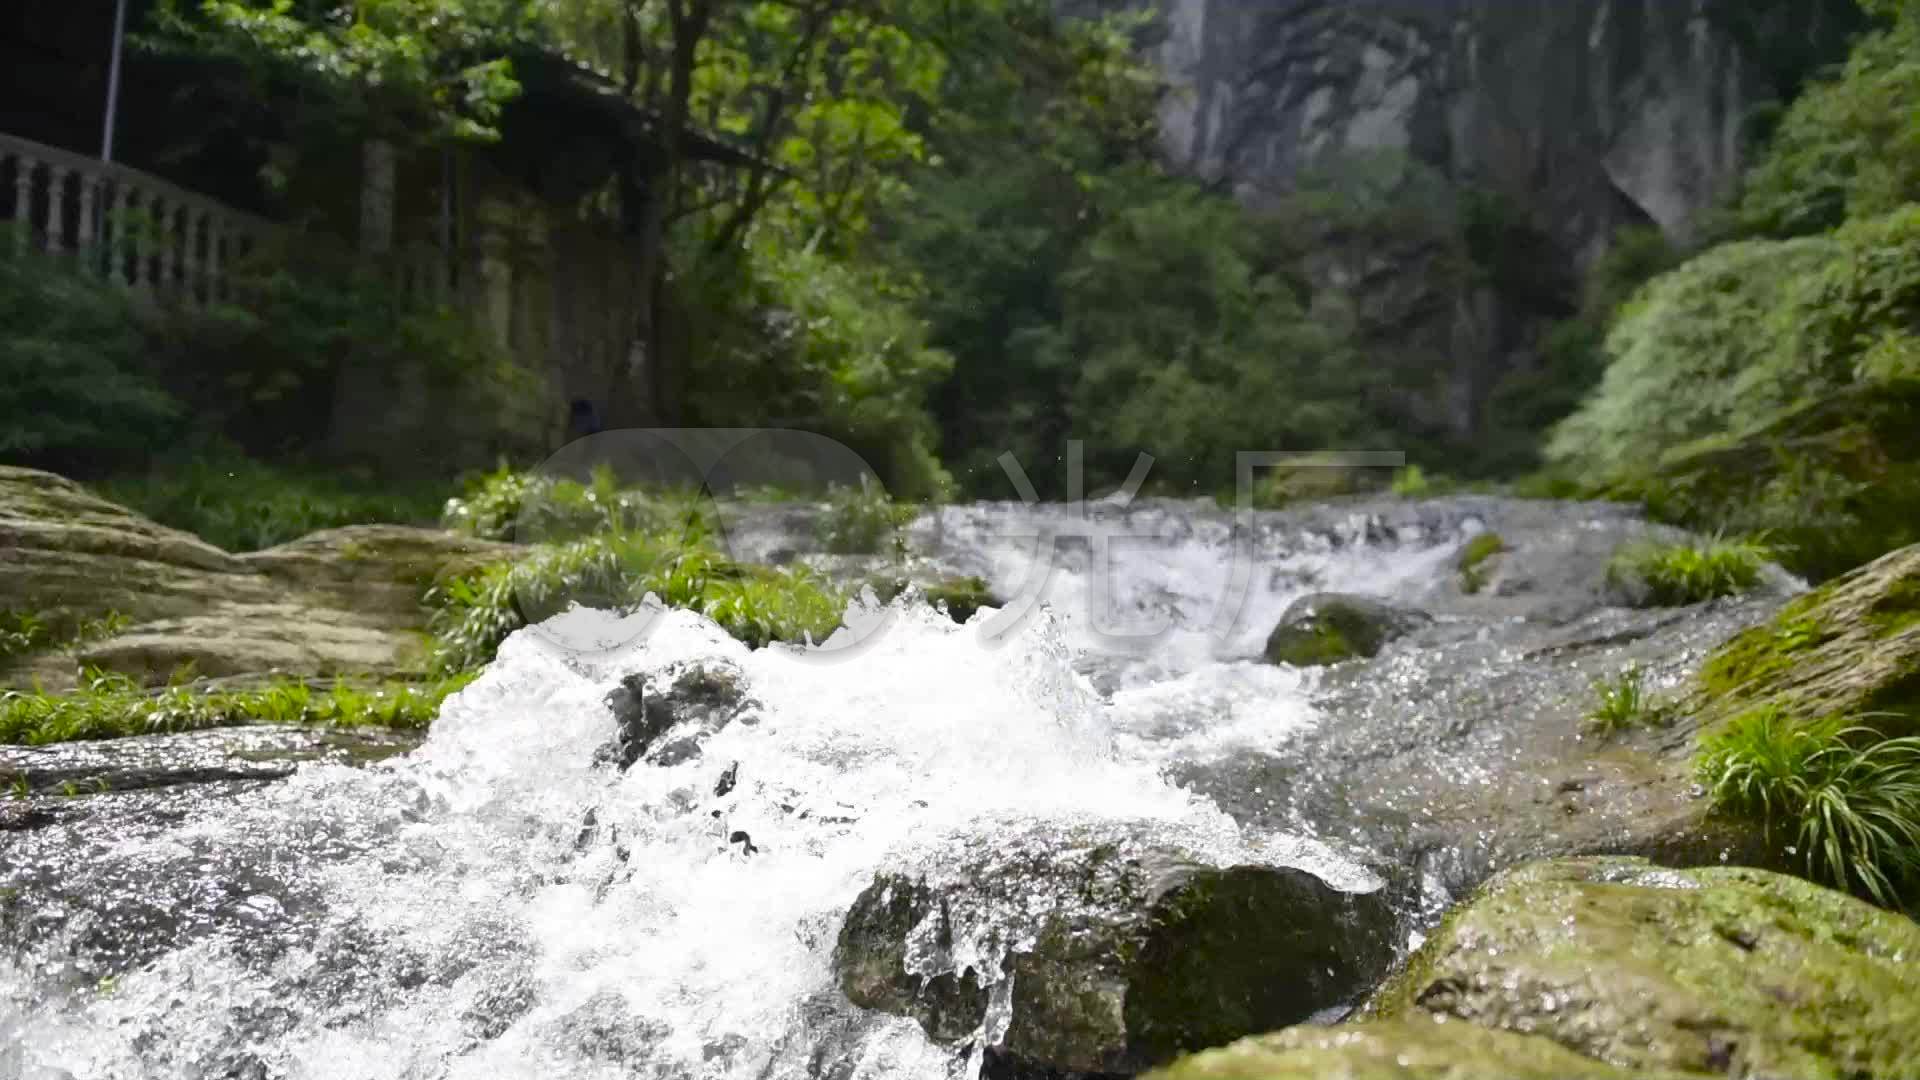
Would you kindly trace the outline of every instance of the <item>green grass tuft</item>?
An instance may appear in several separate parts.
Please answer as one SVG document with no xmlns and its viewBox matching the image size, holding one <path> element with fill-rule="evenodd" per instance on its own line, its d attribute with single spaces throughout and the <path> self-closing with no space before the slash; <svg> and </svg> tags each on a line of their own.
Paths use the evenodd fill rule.
<svg viewBox="0 0 1920 1080">
<path fill-rule="evenodd" d="M 500 643 L 515 630 L 559 613 L 571 605 L 631 611 L 651 593 L 666 605 L 705 613 L 735 637 L 755 646 L 781 641 L 821 640 L 839 624 L 846 598 L 805 568 L 769 568 L 736 563 L 698 537 L 680 537 L 634 532 L 606 532 L 560 545 L 541 545 L 519 561 L 498 563 L 439 583 L 427 595 L 437 672 L 473 669 L 491 660 Z"/>
<path fill-rule="evenodd" d="M 431 723 L 446 698 L 472 681 L 474 673 L 453 674 L 429 683 L 384 682 L 367 686 L 341 681 L 319 690 L 303 682 L 284 680 L 253 689 L 206 690 L 178 684 L 153 692 L 122 675 L 93 670 L 84 673 L 80 689 L 66 695 L 17 690 L 0 694 L 0 744 L 39 745 L 87 739 L 103 739 L 264 723 L 316 726 L 423 729 Z"/>
<path fill-rule="evenodd" d="M 1631 663 L 1612 678 L 1595 678 L 1591 683 L 1596 700 L 1585 721 L 1586 730 L 1594 734 L 1605 736 L 1652 725 L 1660 721 L 1661 713 L 1646 690 L 1644 670 Z"/>
<path fill-rule="evenodd" d="M 1700 778 L 1718 807 L 1790 829 L 1812 876 L 1841 887 L 1858 887 L 1883 904 L 1894 905 L 1920 885 L 1920 737 L 1884 739 L 1873 729 L 1843 716 L 1802 723 L 1774 705 L 1741 714 L 1703 740 L 1697 765 Z"/>
<path fill-rule="evenodd" d="M 1716 537 L 1697 545 L 1645 542 L 1626 545 L 1613 558 L 1608 567 L 1608 579 L 1611 584 L 1640 592 L 1645 606 L 1682 606 L 1745 593 L 1759 584 L 1763 569 L 1774 553 L 1768 546 L 1753 540 L 1732 540 Z"/>
<path fill-rule="evenodd" d="M 75 618 L 58 613 L 0 610 L 0 663 L 15 657 L 37 653 L 61 651 L 116 635 L 126 629 L 130 622 L 127 616 L 113 611 L 99 618 Z"/>
</svg>

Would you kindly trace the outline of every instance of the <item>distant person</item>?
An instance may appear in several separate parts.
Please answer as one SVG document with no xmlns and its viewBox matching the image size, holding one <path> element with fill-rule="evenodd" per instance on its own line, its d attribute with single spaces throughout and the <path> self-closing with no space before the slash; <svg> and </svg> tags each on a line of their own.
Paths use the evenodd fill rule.
<svg viewBox="0 0 1920 1080">
<path fill-rule="evenodd" d="M 572 400 L 568 430 L 568 441 L 576 440 L 601 432 L 603 427 L 599 412 L 590 400 L 582 398 Z"/>
</svg>

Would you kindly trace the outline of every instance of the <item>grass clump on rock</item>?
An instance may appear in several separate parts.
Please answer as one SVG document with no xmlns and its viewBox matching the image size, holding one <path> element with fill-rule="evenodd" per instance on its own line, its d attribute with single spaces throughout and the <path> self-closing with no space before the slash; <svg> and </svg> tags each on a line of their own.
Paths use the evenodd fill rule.
<svg viewBox="0 0 1920 1080">
<path fill-rule="evenodd" d="M 1637 606 L 1667 607 L 1688 605 L 1743 594 L 1758 585 L 1772 553 L 1768 547 L 1755 541 L 1712 538 L 1696 544 L 1644 542 L 1624 546 L 1608 564 L 1608 583 L 1627 592 Z"/>
<path fill-rule="evenodd" d="M 1920 898 L 1920 737 L 1884 738 L 1872 727 L 1838 716 L 1802 723 L 1780 707 L 1768 705 L 1741 714 L 1702 740 L 1698 765 L 1701 780 L 1718 806 L 1790 831 L 1811 875 L 1836 886 L 1860 888 L 1883 904 L 1896 905 Z"/>
<path fill-rule="evenodd" d="M 650 594 L 666 606 L 690 609 L 708 616 L 737 638 L 755 647 L 779 641 L 822 640 L 836 628 L 844 611 L 844 597 L 805 567 L 773 568 L 736 563 L 699 537 L 621 531 L 601 533 L 564 544 L 542 545 L 522 559 L 495 563 L 437 584 L 429 594 L 429 630 L 435 642 L 435 670 L 449 672 L 477 667 L 491 660 L 500 643 L 515 630 L 559 613 L 571 605 L 622 610 L 637 608 Z"/>
<path fill-rule="evenodd" d="M 0 694 L 0 744 L 31 745 L 189 731 L 263 723 L 337 727 L 378 727 L 416 730 L 428 727 L 445 699 L 474 679 L 470 672 L 423 683 L 391 681 L 368 685 L 339 681 L 319 689 L 303 681 L 283 680 L 252 688 L 212 690 L 177 684 L 153 692 L 122 675 L 94 670 L 85 673 L 78 690 L 67 695 L 18 690 Z"/>
<path fill-rule="evenodd" d="M 1636 665 L 1629 665 L 1613 677 L 1593 679 L 1592 685 L 1596 702 L 1585 718 L 1587 731 L 1604 736 L 1651 725 L 1660 721 L 1661 711 L 1651 700 L 1646 688 L 1644 671 Z"/>
</svg>

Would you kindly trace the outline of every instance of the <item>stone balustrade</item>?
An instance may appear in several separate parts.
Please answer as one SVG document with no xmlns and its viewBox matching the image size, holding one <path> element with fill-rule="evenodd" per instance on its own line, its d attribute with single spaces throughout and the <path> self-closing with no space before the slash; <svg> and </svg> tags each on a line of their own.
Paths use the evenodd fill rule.
<svg viewBox="0 0 1920 1080">
<path fill-rule="evenodd" d="M 0 206 L 11 196 L 11 241 L 21 252 L 29 248 L 68 255 L 136 291 L 201 304 L 227 299 L 233 291 L 229 269 L 280 230 L 273 224 L 136 170 L 0 133 Z"/>
</svg>

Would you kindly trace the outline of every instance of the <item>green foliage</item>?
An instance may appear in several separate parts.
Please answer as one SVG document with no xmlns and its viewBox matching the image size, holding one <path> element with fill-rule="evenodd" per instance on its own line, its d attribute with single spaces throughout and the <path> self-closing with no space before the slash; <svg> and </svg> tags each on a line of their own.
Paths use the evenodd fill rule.
<svg viewBox="0 0 1920 1080">
<path fill-rule="evenodd" d="M 445 699 L 472 681 L 473 674 L 456 674 L 425 684 L 391 682 L 366 687 L 341 680 L 325 690 L 287 679 L 250 689 L 208 690 L 177 683 L 155 693 L 118 674 L 93 670 L 84 672 L 80 689 L 70 695 L 18 690 L 0 693 L 0 744 L 39 745 L 87 739 L 103 739 L 263 723 L 351 727 L 373 726 L 421 730 L 431 723 Z"/>
<path fill-rule="evenodd" d="M 830 492 L 826 512 L 816 525 L 819 537 L 827 552 L 834 554 L 887 554 L 899 558 L 906 553 L 906 538 L 903 531 L 917 516 L 918 508 L 909 504 L 897 504 L 879 484 L 863 484 L 859 488 L 837 487 Z"/>
<path fill-rule="evenodd" d="M 248 73 L 260 88 L 287 86 L 309 111 L 315 98 L 326 102 L 329 121 L 387 137 L 428 135 L 446 138 L 485 139 L 496 137 L 500 108 L 520 92 L 503 49 L 532 35 L 531 6 L 519 0 L 360 0 L 345 9 L 312 0 L 202 0 L 194 7 L 181 0 L 162 0 L 154 15 L 158 33 L 147 43 L 159 49 L 230 62 Z"/>
<path fill-rule="evenodd" d="M 652 492 L 622 486 L 614 470 L 604 465 L 595 470 L 587 483 L 538 473 L 519 471 L 505 464 L 468 482 L 463 496 L 448 500 L 441 515 L 442 527 L 481 538 L 526 543 L 558 543 L 605 531 L 682 532 L 689 536 L 703 535 L 713 528 L 694 493 Z"/>
<path fill-rule="evenodd" d="M 1714 537 L 1698 544 L 1642 542 L 1625 545 L 1610 561 L 1607 572 L 1610 584 L 1640 594 L 1636 599 L 1648 606 L 1683 606 L 1742 594 L 1759 584 L 1764 567 L 1772 557 L 1772 549 L 1755 541 Z"/>
<path fill-rule="evenodd" d="M 1390 490 L 1394 495 L 1405 498 L 1423 498 L 1435 493 L 1436 486 L 1445 486 L 1430 479 L 1420 465 L 1409 465 L 1396 472 L 1390 486 Z"/>
<path fill-rule="evenodd" d="M 0 230 L 0 460 L 62 466 L 127 460 L 162 444 L 176 432 L 182 409 L 144 366 L 142 338 L 127 297 L 65 257 L 14 253 L 12 230 Z"/>
<path fill-rule="evenodd" d="M 130 621 L 125 615 L 113 611 L 99 617 L 74 617 L 62 612 L 30 612 L 0 610 L 0 663 L 22 655 L 67 650 L 94 641 L 114 636 L 126 629 Z"/>
<path fill-rule="evenodd" d="M 1173 491 L 1210 490 L 1235 473 L 1237 453 L 1249 450 L 1318 450 L 1346 445 L 1367 429 L 1363 388 L 1368 366 L 1355 363 L 1340 332 L 1337 312 L 1310 312 L 1293 276 L 1268 262 L 1266 248 L 1234 202 L 1177 185 L 1164 185 L 1154 196 L 1120 212 L 1094 233 L 1063 279 L 1063 317 L 1059 327 L 1033 331 L 1022 343 L 1038 351 L 1040 365 L 1075 371 L 1069 400 L 1072 431 L 1089 442 L 1088 465 L 1096 477 L 1119 480 L 1133 467 L 1136 449 L 1156 454 L 1155 483 Z"/>
<path fill-rule="evenodd" d="M 1504 539 L 1497 534 L 1488 532 L 1475 535 L 1463 547 L 1456 561 L 1456 566 L 1461 576 L 1462 591 L 1470 595 L 1479 593 L 1485 586 L 1489 576 L 1491 560 L 1509 550 Z"/>
<path fill-rule="evenodd" d="M 1563 473 L 1587 478 L 1587 489 L 1640 498 L 1661 518 L 1694 527 L 1774 535 L 1785 544 L 1792 568 L 1818 577 L 1837 573 L 1914 538 L 1913 510 L 1920 505 L 1920 440 L 1914 435 L 1913 327 L 1920 309 L 1920 208 L 1850 223 L 1831 235 L 1780 241 L 1749 241 L 1717 247 L 1651 284 L 1622 311 L 1607 342 L 1614 359 L 1598 392 L 1553 434 L 1548 456 Z"/>
<path fill-rule="evenodd" d="M 1702 740 L 1697 772 L 1718 807 L 1790 829 L 1797 848 L 1805 853 L 1809 872 L 1837 886 L 1861 888 L 1883 904 L 1895 904 L 1904 891 L 1920 884 L 1920 738 L 1883 739 L 1875 730 L 1840 717 L 1802 723 L 1776 707 L 1766 706 L 1742 714 Z"/>
<path fill-rule="evenodd" d="M 1888 213 L 1920 198 L 1920 118 L 1912 104 L 1920 95 L 1920 15 L 1910 5 L 1880 4 L 1877 12 L 1893 24 L 1860 40 L 1840 76 L 1809 88 L 1786 113 L 1767 155 L 1754 170 L 1733 216 L 1733 228 L 1744 233 L 1774 236 L 1808 235 L 1836 228 L 1846 220 Z"/>
<path fill-rule="evenodd" d="M 431 525 L 441 502 L 437 487 L 425 484 L 413 488 L 379 480 L 367 472 L 293 463 L 271 464 L 251 459 L 229 447 L 216 446 L 194 453 L 162 459 L 145 472 L 117 474 L 93 486 L 102 497 L 135 510 L 162 524 L 193 533 L 212 544 L 232 552 L 256 551 L 290 541 L 315 531 L 348 525 L 384 523 Z"/>
<path fill-rule="evenodd" d="M 359 422 L 409 444 L 414 458 L 427 467 L 455 471 L 473 451 L 463 444 L 507 443 L 514 452 L 540 448 L 523 444 L 530 413 L 549 404 L 539 378 L 516 365 L 482 330 L 457 312 L 411 300 L 373 267 L 290 249 L 262 251 L 232 269 L 235 300 L 209 307 L 166 310 L 148 322 L 147 347 L 167 386 L 191 406 L 201 430 L 216 430 L 260 457 L 299 455 L 322 445 L 329 436 L 338 388 L 344 379 L 384 383 L 391 391 L 355 403 L 362 411 Z"/>
<path fill-rule="evenodd" d="M 428 594 L 436 671 L 458 671 L 477 667 L 491 660 L 500 643 L 515 630 L 558 613 L 572 604 L 617 610 L 634 610 L 650 593 L 663 604 L 704 613 L 737 638 L 757 646 L 776 641 L 823 640 L 839 623 L 845 600 L 805 568 L 777 569 L 736 564 L 696 536 L 607 531 L 568 543 L 541 545 L 518 561 L 499 563 L 437 584 Z"/>
<path fill-rule="evenodd" d="M 926 326 L 911 311 L 919 286 L 887 270 L 836 260 L 769 229 L 761 232 L 748 256 L 700 260 L 680 296 L 687 340 L 702 342 L 707 355 L 684 390 L 693 421 L 718 426 L 771 423 L 818 432 L 848 445 L 903 497 L 920 498 L 941 493 L 949 482 L 933 453 L 937 436 L 925 407 L 926 393 L 950 368 L 951 358 L 928 343 Z"/>
<path fill-rule="evenodd" d="M 1644 672 L 1636 665 L 1628 665 L 1612 678 L 1596 678 L 1591 683 L 1596 702 L 1586 716 L 1585 726 L 1588 731 L 1601 736 L 1608 736 L 1659 722 L 1661 712 L 1650 700 L 1646 689 Z"/>
</svg>

